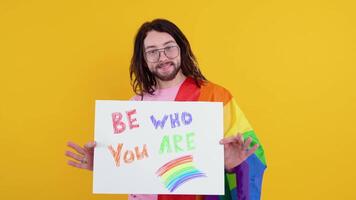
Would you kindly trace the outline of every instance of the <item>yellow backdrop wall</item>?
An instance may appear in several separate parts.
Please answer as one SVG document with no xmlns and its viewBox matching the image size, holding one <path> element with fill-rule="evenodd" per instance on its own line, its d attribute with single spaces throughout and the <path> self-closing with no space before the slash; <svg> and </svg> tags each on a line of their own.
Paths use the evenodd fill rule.
<svg viewBox="0 0 356 200">
<path fill-rule="evenodd" d="M 356 199 L 354 188 L 356 155 L 355 144 L 356 82 L 356 18 L 354 1 L 340 0 L 336 1 L 314 0 L 286 1 L 280 0 L 262 1 L 214 1 L 210 0 L 190 1 L 107 1 L 90 1 L 0 0 L 0 119 L 0 199 L 74 199 L 125 199 L 127 195 L 92 195 L 92 173 L 67 167 L 64 153 L 68 139 L 82 144 L 93 139 L 94 103 L 95 99 L 128 99 L 133 95 L 129 83 L 128 68 L 133 46 L 133 38 L 138 28 L 143 22 L 157 18 L 166 18 L 176 23 L 187 36 L 207 78 L 230 89 L 255 129 L 266 151 L 268 167 L 264 177 L 262 199 Z"/>
</svg>

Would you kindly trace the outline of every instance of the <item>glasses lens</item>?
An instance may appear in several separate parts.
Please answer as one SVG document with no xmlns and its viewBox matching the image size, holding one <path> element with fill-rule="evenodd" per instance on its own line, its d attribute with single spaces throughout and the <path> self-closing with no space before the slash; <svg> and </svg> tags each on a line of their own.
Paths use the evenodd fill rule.
<svg viewBox="0 0 356 200">
<path fill-rule="evenodd" d="M 152 62 L 158 62 L 158 61 L 160 57 L 160 53 L 162 50 L 162 52 L 164 51 L 165 56 L 170 59 L 176 58 L 179 54 L 179 47 L 177 46 L 169 46 L 162 49 L 158 49 L 145 52 L 145 54 L 147 61 Z"/>
<path fill-rule="evenodd" d="M 159 58 L 159 51 L 157 50 L 154 50 L 146 52 L 146 59 L 150 62 L 157 62 Z"/>
<path fill-rule="evenodd" d="M 176 46 L 168 46 L 170 47 L 166 47 L 164 50 L 164 52 L 167 57 L 171 59 L 177 57 L 179 54 L 179 48 Z"/>
</svg>

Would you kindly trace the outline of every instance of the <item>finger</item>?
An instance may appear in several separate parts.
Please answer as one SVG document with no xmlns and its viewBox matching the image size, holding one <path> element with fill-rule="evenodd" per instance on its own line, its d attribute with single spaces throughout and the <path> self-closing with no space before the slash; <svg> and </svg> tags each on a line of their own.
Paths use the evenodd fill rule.
<svg viewBox="0 0 356 200">
<path fill-rule="evenodd" d="M 256 153 L 254 152 L 258 149 L 259 145 L 260 144 L 256 144 L 246 152 L 246 157 L 248 157 L 254 153 Z"/>
<path fill-rule="evenodd" d="M 235 141 L 240 144 L 243 145 L 244 143 L 244 139 L 242 135 L 240 134 L 239 133 L 236 137 Z"/>
<path fill-rule="evenodd" d="M 78 161 L 82 161 L 84 159 L 83 156 L 81 156 L 70 151 L 66 151 L 65 155 Z"/>
<path fill-rule="evenodd" d="M 232 144 L 231 143 L 222 144 L 224 145 L 224 150 L 228 150 L 228 149 L 232 148 Z"/>
<path fill-rule="evenodd" d="M 78 152 L 79 153 L 83 155 L 85 155 L 85 151 L 84 148 L 83 148 L 76 144 L 72 142 L 68 142 L 67 145 L 67 146 L 72 148 Z"/>
<path fill-rule="evenodd" d="M 224 144 L 231 143 L 236 141 L 236 137 L 238 136 L 229 136 L 231 137 L 224 138 L 220 140 L 220 144 Z"/>
<path fill-rule="evenodd" d="M 89 142 L 84 145 L 84 148 L 90 151 L 94 151 L 93 150 L 96 145 L 96 143 L 94 140 L 93 142 Z"/>
<path fill-rule="evenodd" d="M 248 137 L 244 144 L 243 149 L 248 149 L 252 141 L 252 138 L 250 137 Z"/>
<path fill-rule="evenodd" d="M 68 165 L 78 168 L 83 169 L 87 169 L 87 166 L 84 164 L 75 162 L 71 160 L 70 160 L 66 163 L 68 163 Z"/>
<path fill-rule="evenodd" d="M 243 137 L 239 134 L 235 136 L 234 135 L 233 142 L 232 140 L 230 144 L 234 146 L 242 149 L 243 147 L 243 143 L 244 145 L 243 141 Z"/>
</svg>

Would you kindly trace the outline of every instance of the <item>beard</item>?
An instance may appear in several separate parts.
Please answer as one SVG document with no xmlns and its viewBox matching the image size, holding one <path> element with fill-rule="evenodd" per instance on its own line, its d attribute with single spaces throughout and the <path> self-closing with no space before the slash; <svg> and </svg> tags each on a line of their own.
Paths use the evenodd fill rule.
<svg viewBox="0 0 356 200">
<path fill-rule="evenodd" d="M 175 63 L 171 61 L 169 61 L 167 62 L 161 63 L 156 65 L 153 71 L 150 72 L 155 76 L 153 77 L 155 77 L 162 81 L 169 81 L 174 79 L 180 70 L 180 62 Z M 166 65 L 172 65 L 169 67 L 173 67 L 173 71 L 172 71 L 168 73 L 161 73 L 159 72 L 162 67 Z"/>
</svg>

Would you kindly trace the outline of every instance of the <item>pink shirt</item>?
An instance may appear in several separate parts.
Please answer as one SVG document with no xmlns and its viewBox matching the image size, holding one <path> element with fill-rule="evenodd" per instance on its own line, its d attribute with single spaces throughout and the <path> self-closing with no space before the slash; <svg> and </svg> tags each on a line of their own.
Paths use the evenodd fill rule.
<svg viewBox="0 0 356 200">
<path fill-rule="evenodd" d="M 145 93 L 143 97 L 143 101 L 174 101 L 180 87 L 184 81 L 183 79 L 183 81 L 175 86 L 167 88 L 155 90 L 154 95 L 152 95 Z M 128 200 L 156 200 L 158 199 L 158 195 L 154 195 L 134 194 L 130 194 L 129 193 Z M 141 96 L 136 95 L 130 99 L 136 101 L 141 101 Z"/>
<path fill-rule="evenodd" d="M 175 86 L 167 88 L 161 89 L 156 89 L 153 95 L 152 95 L 145 93 L 143 97 L 143 101 L 174 101 L 180 87 L 184 80 L 183 81 Z M 141 96 L 137 95 L 133 97 L 130 100 L 141 101 Z"/>
</svg>

